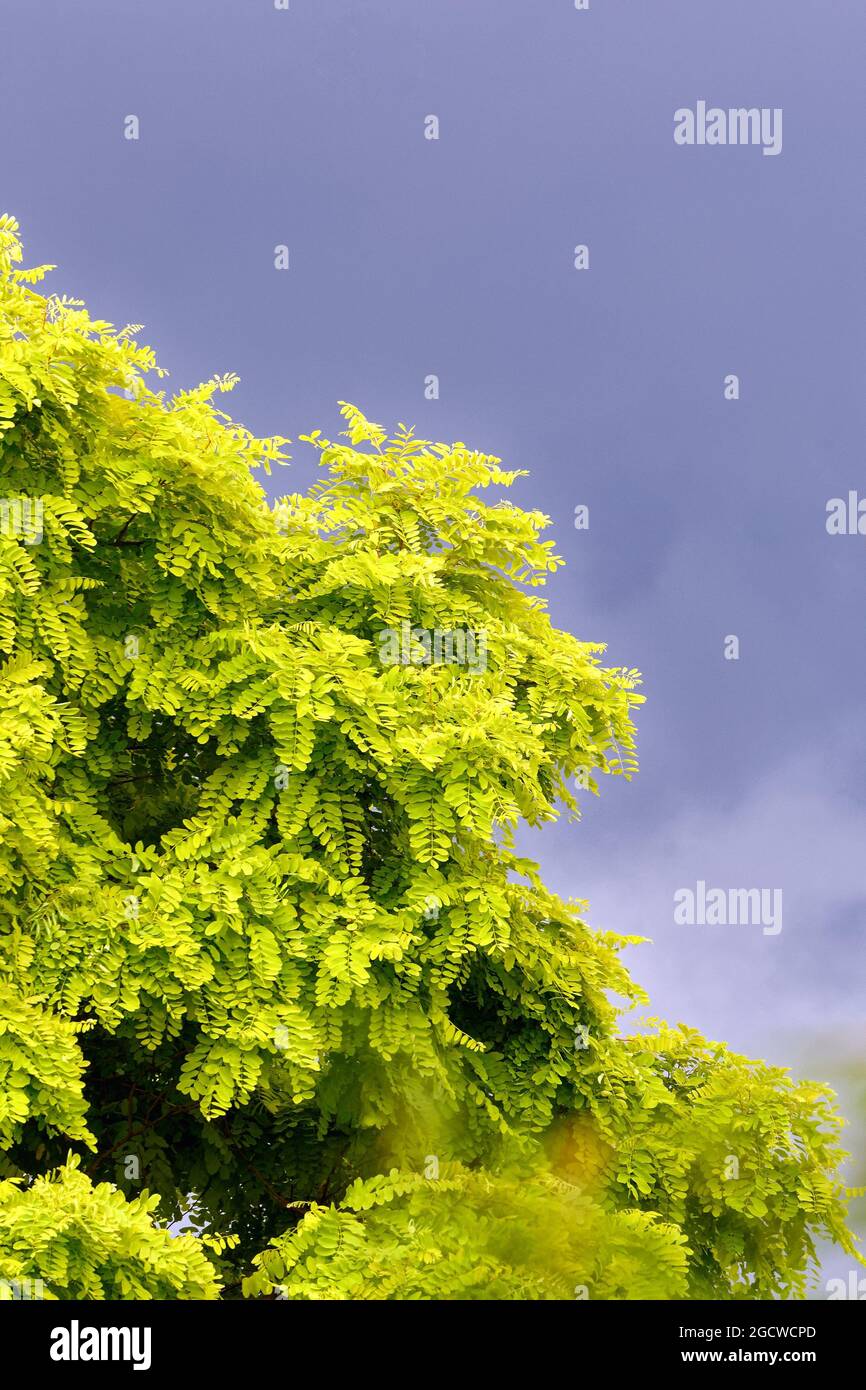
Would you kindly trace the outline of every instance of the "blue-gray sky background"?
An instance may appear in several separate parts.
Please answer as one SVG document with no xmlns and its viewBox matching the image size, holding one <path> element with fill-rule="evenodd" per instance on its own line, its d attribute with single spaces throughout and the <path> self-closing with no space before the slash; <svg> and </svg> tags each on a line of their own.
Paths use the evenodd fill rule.
<svg viewBox="0 0 866 1390">
<path fill-rule="evenodd" d="M 642 771 L 633 784 L 608 782 L 579 827 L 561 825 L 526 837 L 554 889 L 589 900 L 593 925 L 654 938 L 629 958 L 658 1015 L 691 1023 L 740 1050 L 842 1084 L 842 1055 L 862 1049 L 866 962 L 865 536 L 827 536 L 826 500 L 863 487 L 866 191 L 863 175 L 866 8 L 852 0 L 596 0 L 582 13 L 568 0 L 292 0 L 288 12 L 251 0 L 0 0 L 0 205 L 22 222 L 28 262 L 59 262 L 50 287 L 86 298 L 93 313 L 117 323 L 143 322 L 175 389 L 233 370 L 243 381 L 225 407 L 257 433 L 337 432 L 336 400 L 348 398 L 381 423 L 410 422 L 426 437 L 464 440 L 531 472 L 512 497 L 552 516 L 551 536 L 568 563 L 548 589 L 554 621 L 585 639 L 607 641 L 610 663 L 641 668 L 649 701 L 639 716 Z M 768 159 L 756 148 L 677 148 L 673 111 L 705 99 L 711 105 L 783 108 L 783 153 Z M 674 925 L 673 892 L 700 879 L 713 886 L 783 888 L 783 931 Z M 269 491 L 303 490 L 315 472 L 302 446 Z M 726 374 L 740 375 L 741 400 L 723 399 Z M 740 636 L 740 661 L 723 660 L 725 635 Z M 589 244 L 590 270 L 573 269 L 575 244 Z M 574 530 L 574 506 L 590 506 L 590 530 Z M 289 245 L 290 271 L 274 270 L 275 245 Z M 140 140 L 124 140 L 124 117 L 139 116 Z M 440 400 L 425 400 L 424 378 L 439 375 Z M 439 141 L 423 138 L 428 114 L 440 118 Z M 830 1257 L 825 1272 L 845 1274 L 851 1261 Z"/>
</svg>

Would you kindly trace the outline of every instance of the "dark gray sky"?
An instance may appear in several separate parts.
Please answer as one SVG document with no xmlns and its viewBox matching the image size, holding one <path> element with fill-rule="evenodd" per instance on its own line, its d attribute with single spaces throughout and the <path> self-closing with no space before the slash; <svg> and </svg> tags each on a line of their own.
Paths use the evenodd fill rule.
<svg viewBox="0 0 866 1390">
<path fill-rule="evenodd" d="M 642 772 L 632 785 L 609 783 L 577 829 L 563 825 L 526 838 L 555 889 L 590 900 L 593 924 L 653 937 L 631 960 L 659 1015 L 687 1021 L 749 1053 L 831 1074 L 825 1054 L 862 1044 L 866 965 L 866 732 L 864 728 L 866 536 L 828 536 L 826 501 L 866 486 L 863 467 L 866 195 L 863 175 L 866 8 L 857 0 L 594 0 L 584 13 L 570 0 L 291 0 L 288 12 L 258 0 L 0 0 L 0 204 L 22 222 L 29 262 L 59 262 L 51 287 L 86 298 L 92 311 L 115 322 L 141 321 L 177 389 L 226 370 L 243 378 L 225 406 L 258 433 L 337 432 L 336 400 L 348 398 L 385 425 L 404 419 L 429 438 L 462 439 L 531 472 L 513 500 L 547 511 L 567 566 L 548 591 L 554 619 L 583 638 L 608 641 L 610 662 L 642 669 L 649 701 L 640 716 Z M 675 109 L 709 106 L 783 108 L 783 152 L 770 159 L 758 147 L 678 147 L 673 139 Z M 783 889 L 783 928 L 676 926 L 672 894 L 703 879 L 710 887 Z M 281 490 L 303 489 L 314 473 L 301 447 Z M 589 531 L 573 529 L 574 506 L 590 506 Z M 726 374 L 740 376 L 740 400 L 723 399 Z M 590 246 L 590 269 L 574 270 L 575 244 Z M 740 660 L 723 659 L 725 635 L 740 637 Z M 275 245 L 289 245 L 290 270 L 274 270 Z M 424 399 L 425 376 L 440 376 L 440 399 Z M 124 139 L 126 116 L 139 117 L 140 140 Z M 439 140 L 424 139 L 426 116 L 439 117 Z"/>
</svg>

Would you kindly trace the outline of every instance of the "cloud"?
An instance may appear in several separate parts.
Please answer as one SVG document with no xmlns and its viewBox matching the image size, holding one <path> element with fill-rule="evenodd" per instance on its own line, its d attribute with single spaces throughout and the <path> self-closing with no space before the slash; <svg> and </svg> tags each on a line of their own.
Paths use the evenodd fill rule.
<svg viewBox="0 0 866 1390">
<path fill-rule="evenodd" d="M 613 865 L 609 854 L 582 861 L 574 895 L 590 899 L 589 920 L 597 927 L 652 937 L 654 945 L 629 951 L 627 958 L 633 973 L 648 989 L 654 1014 L 688 1022 L 750 1054 L 769 1050 L 783 1063 L 787 1040 L 829 1033 L 853 1033 L 862 1017 L 866 982 L 866 881 L 863 871 L 866 813 L 848 789 L 852 757 L 861 751 L 850 739 L 790 757 L 733 804 L 685 806 L 646 836 L 632 834 Z M 782 931 L 776 936 L 765 935 L 760 925 L 686 926 L 673 922 L 674 892 L 702 880 L 709 887 L 782 889 Z"/>
</svg>

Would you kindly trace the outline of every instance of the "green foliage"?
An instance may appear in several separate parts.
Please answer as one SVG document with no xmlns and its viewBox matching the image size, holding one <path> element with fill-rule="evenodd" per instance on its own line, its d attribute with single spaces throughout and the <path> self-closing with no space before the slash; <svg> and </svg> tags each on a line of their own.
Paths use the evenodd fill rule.
<svg viewBox="0 0 866 1390">
<path fill-rule="evenodd" d="M 432 1182 L 417 1174 L 392 1173 L 352 1184 L 340 1208 L 313 1206 L 293 1233 L 256 1258 L 257 1272 L 244 1283 L 248 1294 L 275 1293 L 290 1299 L 559 1300 L 593 1297 L 605 1299 L 682 1298 L 687 1294 L 687 1253 L 681 1231 L 640 1210 L 610 1212 L 566 1182 L 535 1173 L 496 1178 L 455 1165 Z"/>
<path fill-rule="evenodd" d="M 16 224 L 0 219 L 0 492 L 8 500 L 0 540 L 0 1138 L 0 1173 L 23 1180 L 17 1200 L 51 1207 L 71 1150 L 99 1183 L 87 1201 L 112 1201 L 135 1227 L 127 1258 L 102 1245 L 98 1221 L 78 1237 L 82 1287 L 203 1289 L 217 1267 L 229 1298 L 285 1283 L 291 1297 L 569 1297 L 585 1283 L 591 1297 L 767 1296 L 802 1289 L 818 1235 L 846 1243 L 836 1124 L 826 1094 L 679 1029 L 623 1040 L 616 1030 L 621 1005 L 645 999 L 619 960 L 628 939 L 589 930 L 580 903 L 557 899 L 515 849 L 514 828 L 578 814 L 570 783 L 633 773 L 637 672 L 602 665 L 603 648 L 554 629 L 535 590 L 558 566 L 540 513 L 520 510 L 503 497 L 518 475 L 462 444 L 427 444 L 402 426 L 393 438 L 346 405 L 347 435 L 337 443 L 312 434 L 324 480 L 270 508 L 250 469 L 285 461 L 284 438 L 257 440 L 214 406 L 231 377 L 168 398 L 145 380 L 158 372 L 151 352 L 72 301 L 37 294 L 38 272 L 20 272 Z M 217 1232 L 200 1267 L 148 1264 L 161 1224 L 177 1220 L 193 1201 L 197 1226 Z M 431 660 L 430 634 L 460 633 L 476 659 Z M 413 660 L 384 659 L 396 633 Z M 435 1157 L 441 1178 L 421 1177 Z"/>
<path fill-rule="evenodd" d="M 169 1299 L 205 1300 L 217 1298 L 219 1289 L 214 1272 L 197 1239 L 189 1235 L 174 1236 L 154 1226 L 152 1218 L 159 1197 L 126 1199 L 117 1188 L 104 1182 L 96 1186 L 71 1162 L 48 1176 L 39 1177 L 25 1190 L 16 1179 L 0 1182 L 0 1299 L 12 1297 L 11 1285 L 26 1286 L 25 1280 L 43 1280 L 41 1296 L 50 1299 L 126 1300 Z"/>
</svg>

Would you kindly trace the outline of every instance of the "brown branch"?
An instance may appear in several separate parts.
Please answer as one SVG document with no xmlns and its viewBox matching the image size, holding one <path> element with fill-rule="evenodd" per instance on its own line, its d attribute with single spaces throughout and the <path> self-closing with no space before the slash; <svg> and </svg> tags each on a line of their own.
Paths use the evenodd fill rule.
<svg viewBox="0 0 866 1390">
<path fill-rule="evenodd" d="M 246 1170 L 253 1175 L 276 1203 L 285 1208 L 291 1207 L 291 1201 L 276 1190 L 265 1176 L 250 1162 L 245 1157 L 243 1153 L 231 1141 L 223 1125 L 222 1130 L 223 1136 L 230 1150 Z"/>
<path fill-rule="evenodd" d="M 97 1156 L 85 1171 L 89 1175 L 93 1174 L 112 1154 L 146 1132 L 174 1114 L 182 1114 L 198 1108 L 196 1103 L 184 1106 L 175 1106 L 163 1112 L 154 1119 L 145 1123 L 135 1130 L 131 1131 L 109 1148 Z"/>
<path fill-rule="evenodd" d="M 112 544 L 116 544 L 120 543 L 122 538 L 125 534 L 137 514 L 135 513 L 131 513 L 117 535 L 112 539 Z"/>
</svg>

